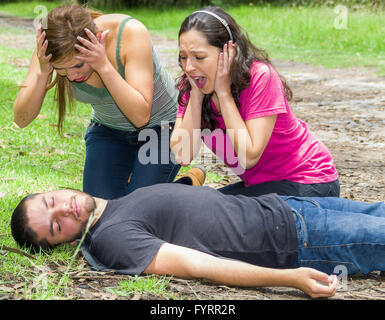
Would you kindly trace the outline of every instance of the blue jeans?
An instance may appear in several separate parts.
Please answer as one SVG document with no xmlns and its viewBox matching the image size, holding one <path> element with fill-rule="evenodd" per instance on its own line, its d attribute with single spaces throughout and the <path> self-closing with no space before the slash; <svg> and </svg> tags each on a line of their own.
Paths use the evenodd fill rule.
<svg viewBox="0 0 385 320">
<path fill-rule="evenodd" d="M 83 191 L 93 196 L 108 199 L 114 199 L 126 195 L 130 193 L 138 188 L 155 184 L 162 183 L 172 182 L 180 169 L 180 165 L 176 164 L 170 151 L 169 144 L 169 140 L 173 127 L 173 123 L 151 128 L 147 131 L 141 133 L 149 132 L 152 136 L 148 135 L 145 141 L 140 141 L 139 136 L 141 131 L 129 132 L 114 129 L 92 122 L 85 133 L 86 151 L 86 155 L 83 180 Z"/>
<path fill-rule="evenodd" d="M 345 266 L 349 275 L 359 271 L 365 274 L 377 270 L 385 270 L 385 203 L 379 202 L 374 204 L 359 202 L 341 198 L 329 198 L 313 197 L 305 198 L 286 196 L 281 196 L 292 209 L 297 227 L 299 250 L 298 263 L 297 267 L 311 267 L 330 274 L 340 272 L 341 268 L 334 269 L 338 266 Z"/>
</svg>

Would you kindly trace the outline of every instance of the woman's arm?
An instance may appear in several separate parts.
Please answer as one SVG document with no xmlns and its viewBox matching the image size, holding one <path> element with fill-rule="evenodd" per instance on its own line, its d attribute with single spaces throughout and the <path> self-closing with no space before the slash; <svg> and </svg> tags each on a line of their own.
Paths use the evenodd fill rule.
<svg viewBox="0 0 385 320">
<path fill-rule="evenodd" d="M 52 56 L 45 56 L 46 49 L 48 43 L 45 39 L 45 33 L 42 33 L 40 27 L 37 32 L 37 47 L 32 56 L 28 72 L 23 84 L 16 98 L 13 106 L 14 116 L 14 122 L 21 128 L 25 127 L 37 117 L 41 109 L 47 90 L 47 85 L 51 82 L 53 69 L 49 61 Z"/>
<path fill-rule="evenodd" d="M 153 95 L 153 64 L 152 47 L 149 34 L 146 28 L 140 22 L 134 21 L 129 27 L 125 26 L 122 36 L 121 44 L 122 52 L 122 60 L 125 70 L 125 79 L 122 78 L 107 57 L 104 46 L 107 32 L 104 32 L 99 39 L 88 30 L 86 32 L 90 41 L 80 37 L 79 40 L 87 49 L 77 45 L 77 49 L 84 55 L 76 57 L 81 61 L 87 62 L 98 74 L 101 78 L 104 84 L 125 116 L 138 128 L 147 125 L 150 119 Z"/>
<path fill-rule="evenodd" d="M 201 120 L 203 95 L 195 85 L 194 81 L 189 81 L 192 87 L 188 104 L 183 118 L 177 118 L 175 124 L 173 132 L 170 141 L 170 146 L 177 162 L 183 165 L 189 165 L 199 151 L 201 144 Z"/>
<path fill-rule="evenodd" d="M 310 268 L 286 269 L 276 269 L 261 267 L 242 262 L 241 261 L 218 258 L 199 251 L 166 243 L 161 246 L 153 260 L 145 270 L 146 273 L 159 275 L 166 274 L 189 279 L 202 278 L 220 284 L 243 287 L 277 286 L 298 288 L 312 297 L 325 297 L 334 295 L 338 284 L 337 277 L 330 277 L 326 274 Z M 323 281 L 325 285 L 319 283 L 318 281 Z"/>
<path fill-rule="evenodd" d="M 245 121 L 244 122 L 235 103 L 231 96 L 227 98 L 223 95 L 218 95 L 219 101 L 221 108 L 221 112 L 226 128 L 226 132 L 230 139 L 239 161 L 240 165 L 246 170 L 252 168 L 257 164 L 265 149 L 271 137 L 275 124 L 277 116 L 275 115 L 252 119 Z"/>
<path fill-rule="evenodd" d="M 231 141 L 238 158 L 240 166 L 245 169 L 249 169 L 253 167 L 257 164 L 265 149 L 271 137 L 276 121 L 276 115 L 269 116 L 247 120 L 246 122 L 242 119 L 231 92 L 231 82 L 230 75 L 231 65 L 236 53 L 236 45 L 231 42 L 224 45 L 223 52 L 219 53 L 218 66 L 214 90 L 217 97 L 224 122 L 226 127 L 226 131 Z"/>
</svg>

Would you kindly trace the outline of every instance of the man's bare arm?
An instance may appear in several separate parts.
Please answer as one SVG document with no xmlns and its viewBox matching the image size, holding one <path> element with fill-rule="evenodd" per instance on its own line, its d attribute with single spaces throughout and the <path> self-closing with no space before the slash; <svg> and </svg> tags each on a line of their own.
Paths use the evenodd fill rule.
<svg viewBox="0 0 385 320">
<path fill-rule="evenodd" d="M 276 286 L 291 287 L 299 289 L 312 297 L 325 297 L 334 295 L 338 284 L 337 278 L 330 277 L 326 274 L 310 268 L 286 269 L 276 269 L 261 267 L 235 260 L 223 259 L 195 250 L 167 243 L 161 246 L 156 256 L 145 270 L 146 273 L 162 275 L 165 274 L 189 279 L 202 278 L 217 283 L 233 286 L 246 287 Z M 326 282 L 325 286 L 321 284 L 318 281 Z"/>
</svg>

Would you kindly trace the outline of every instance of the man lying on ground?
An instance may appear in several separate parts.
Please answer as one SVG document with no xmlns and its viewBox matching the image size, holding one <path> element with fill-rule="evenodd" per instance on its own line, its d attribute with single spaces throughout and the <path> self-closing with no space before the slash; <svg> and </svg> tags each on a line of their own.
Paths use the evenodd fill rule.
<svg viewBox="0 0 385 320">
<path fill-rule="evenodd" d="M 31 195 L 23 199 L 14 211 L 11 222 L 12 234 L 20 246 L 26 245 L 36 250 L 40 248 L 47 249 L 64 242 L 70 242 L 81 237 L 90 221 L 90 227 L 84 239 L 84 243 L 93 257 L 107 268 L 123 274 L 165 274 L 189 279 L 201 278 L 217 283 L 233 286 L 281 286 L 298 288 L 312 297 L 334 296 L 338 283 L 336 276 L 331 274 L 336 266 L 344 266 L 349 274 L 360 271 L 365 274 L 375 270 L 385 270 L 385 204 L 381 202 L 371 204 L 339 198 L 315 198 L 281 197 L 275 194 L 253 197 L 225 195 L 212 188 L 171 183 L 144 187 L 122 198 L 108 201 L 74 190 L 61 190 Z"/>
</svg>

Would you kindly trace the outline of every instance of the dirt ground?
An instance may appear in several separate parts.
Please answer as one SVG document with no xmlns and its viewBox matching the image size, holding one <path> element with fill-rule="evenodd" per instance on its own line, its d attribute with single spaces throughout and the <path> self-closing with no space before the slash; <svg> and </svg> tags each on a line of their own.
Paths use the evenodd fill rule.
<svg viewBox="0 0 385 320">
<path fill-rule="evenodd" d="M 385 201 L 385 77 L 376 75 L 375 69 L 359 67 L 346 69 L 327 69 L 322 67 L 308 65 L 292 61 L 273 61 L 276 68 L 288 81 L 294 93 L 294 98 L 290 105 L 297 117 L 307 122 L 311 130 L 326 144 L 333 156 L 340 176 L 341 196 L 351 199 L 367 201 Z M 243 289 L 214 285 L 202 282 L 173 279 L 168 286 L 169 294 L 160 297 L 147 294 L 140 294 L 123 298 L 107 292 L 105 288 L 115 286 L 124 276 L 90 271 L 73 274 L 74 283 L 71 295 L 73 299 L 167 299 L 171 297 L 175 299 L 264 300 L 302 300 L 310 299 L 298 290 L 283 288 L 261 288 Z M 356 275 L 342 282 L 335 296 L 329 299 L 346 300 L 362 300 L 385 299 L 385 278 L 378 272 L 374 272 L 369 275 Z M 0 35 L 0 43 L 13 47 L 34 48 L 34 38 L 32 21 L 28 19 L 11 18 L 0 14 L 0 27 L 7 26 L 30 29 L 31 33 L 16 41 L 3 34 Z M 177 41 L 154 36 L 153 42 L 164 64 L 175 77 L 179 72 L 177 64 Z M 211 164 L 209 169 L 220 174 L 226 175 L 225 183 L 236 181 L 236 177 L 229 175 L 221 163 Z M 28 61 L 16 61 L 10 58 L 10 62 L 21 67 L 28 67 Z M 220 184 L 207 184 L 216 188 Z"/>
</svg>

